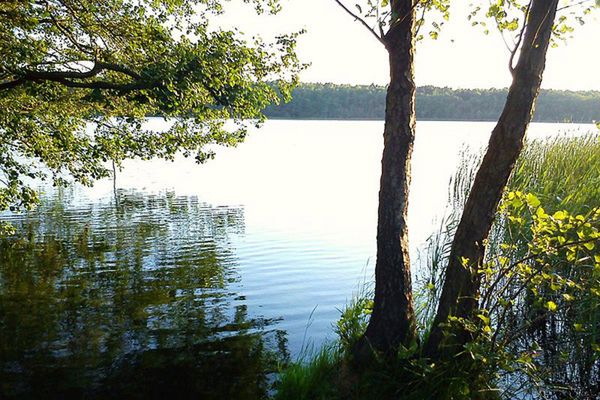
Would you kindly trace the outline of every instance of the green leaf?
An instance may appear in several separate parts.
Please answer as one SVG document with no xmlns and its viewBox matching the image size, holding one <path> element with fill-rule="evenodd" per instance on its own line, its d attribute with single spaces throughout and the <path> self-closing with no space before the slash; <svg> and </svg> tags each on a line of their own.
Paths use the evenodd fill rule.
<svg viewBox="0 0 600 400">
<path fill-rule="evenodd" d="M 568 217 L 568 213 L 564 211 L 558 211 L 554 213 L 552 217 L 556 220 L 561 221 L 567 218 Z"/>
<path fill-rule="evenodd" d="M 552 301 L 548 301 L 545 306 L 549 311 L 553 312 L 557 310 L 557 304 Z"/>
<path fill-rule="evenodd" d="M 540 219 L 547 219 L 548 217 L 548 213 L 547 215 L 545 211 L 542 207 L 538 207 L 536 211 L 536 216 Z"/>
<path fill-rule="evenodd" d="M 561 296 L 567 301 L 569 301 L 569 302 L 574 300 L 575 299 L 574 296 L 573 296 L 569 294 L 565 293 Z"/>
<path fill-rule="evenodd" d="M 526 196 L 526 200 L 528 205 L 533 208 L 537 207 L 541 204 L 538 198 L 534 195 L 530 193 L 529 192 Z"/>
<path fill-rule="evenodd" d="M 490 318 L 482 314 L 478 314 L 477 317 L 482 320 L 485 325 L 489 325 L 490 323 Z"/>
</svg>

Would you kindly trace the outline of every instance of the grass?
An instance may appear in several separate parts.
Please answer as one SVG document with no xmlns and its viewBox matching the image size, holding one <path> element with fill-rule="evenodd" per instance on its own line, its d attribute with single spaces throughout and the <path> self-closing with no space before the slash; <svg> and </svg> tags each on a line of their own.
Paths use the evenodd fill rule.
<svg viewBox="0 0 600 400">
<path fill-rule="evenodd" d="M 317 400 L 334 399 L 338 398 L 338 388 L 336 384 L 337 378 L 337 372 L 342 363 L 342 354 L 338 346 L 334 345 L 326 345 L 313 354 L 308 353 L 308 357 L 303 357 L 298 361 L 290 365 L 283 371 L 277 384 L 277 391 L 273 399 L 290 400 L 296 400 L 313 399 Z"/>
<path fill-rule="evenodd" d="M 547 140 L 536 140 L 529 143 L 518 161 L 513 175 L 509 184 L 509 190 L 533 193 L 540 199 L 542 203 L 552 208 L 563 208 L 572 213 L 585 214 L 592 208 L 599 205 L 600 199 L 600 136 L 596 134 L 588 134 L 583 136 L 573 137 L 562 136 Z"/>
</svg>

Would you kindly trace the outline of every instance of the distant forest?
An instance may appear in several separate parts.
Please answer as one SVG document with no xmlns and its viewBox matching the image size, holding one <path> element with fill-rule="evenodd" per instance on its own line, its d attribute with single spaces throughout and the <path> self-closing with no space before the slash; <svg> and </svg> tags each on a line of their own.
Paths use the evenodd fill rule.
<svg viewBox="0 0 600 400">
<path fill-rule="evenodd" d="M 384 118 L 385 96 L 386 88 L 382 86 L 358 86 L 310 83 L 301 85 L 294 90 L 292 102 L 282 105 L 269 107 L 266 111 L 266 115 L 271 118 L 294 119 L 359 119 L 376 120 Z M 498 119 L 506 99 L 507 89 L 455 89 L 425 86 L 417 89 L 416 113 L 419 120 L 448 120 L 493 121 Z M 542 122 L 578 122 L 587 123 L 600 120 L 600 91 L 574 91 L 542 90 L 537 105 L 534 120 Z"/>
</svg>

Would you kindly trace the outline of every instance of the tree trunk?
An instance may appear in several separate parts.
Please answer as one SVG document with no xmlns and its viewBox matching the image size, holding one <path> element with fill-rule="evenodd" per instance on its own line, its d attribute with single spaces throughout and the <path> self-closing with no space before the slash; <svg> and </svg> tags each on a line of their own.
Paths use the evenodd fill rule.
<svg viewBox="0 0 600 400">
<path fill-rule="evenodd" d="M 377 257 L 375 269 L 375 289 L 374 308 L 365 335 L 356 347 L 357 353 L 364 355 L 372 349 L 385 353 L 391 353 L 402 344 L 407 345 L 416 338 L 416 322 L 413 307 L 408 241 L 407 216 L 410 176 L 410 165 L 415 132 L 415 85 L 413 77 L 414 41 L 414 29 L 415 15 L 411 0 L 398 0 L 391 3 L 393 14 L 397 16 L 397 21 L 383 39 L 389 54 L 390 74 L 390 83 L 387 91 L 383 154 L 379 198 L 377 238 Z"/>
<path fill-rule="evenodd" d="M 490 231 L 499 202 L 515 163 L 523 147 L 525 134 L 533 113 L 535 101 L 539 91 L 558 3 L 558 0 L 532 0 L 529 16 L 517 65 L 513 72 L 513 79 L 504 109 L 498 122 L 492 133 L 485 156 L 477 173 L 453 241 L 443 288 L 435 320 L 425 348 L 425 353 L 431 357 L 444 352 L 443 346 L 449 351 L 454 352 L 458 349 L 451 347 L 464 345 L 470 338 L 466 332 L 459 333 L 455 338 L 444 343 L 443 333 L 440 324 L 446 322 L 449 316 L 471 318 L 477 309 L 481 275 L 476 272 L 484 261 L 485 241 Z M 468 259 L 466 268 L 463 264 L 463 259 Z"/>
</svg>

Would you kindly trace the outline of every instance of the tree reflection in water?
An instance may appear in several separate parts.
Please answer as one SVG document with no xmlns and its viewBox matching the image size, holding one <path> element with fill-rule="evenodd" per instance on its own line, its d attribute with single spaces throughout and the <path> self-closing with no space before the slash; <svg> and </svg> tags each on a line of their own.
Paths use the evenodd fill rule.
<svg viewBox="0 0 600 400">
<path fill-rule="evenodd" d="M 108 397 L 147 398 L 225 398 L 252 399 L 265 397 L 276 364 L 287 359 L 285 332 L 273 328 L 275 321 L 251 316 L 238 290 L 240 278 L 236 271 L 236 258 L 230 238 L 245 233 L 243 208 L 211 207 L 194 198 L 121 192 L 118 208 L 111 203 L 76 205 L 70 193 L 59 192 L 36 211 L 24 216 L 7 216 L 18 228 L 18 235 L 0 240 L 0 398 L 104 398 Z"/>
</svg>

